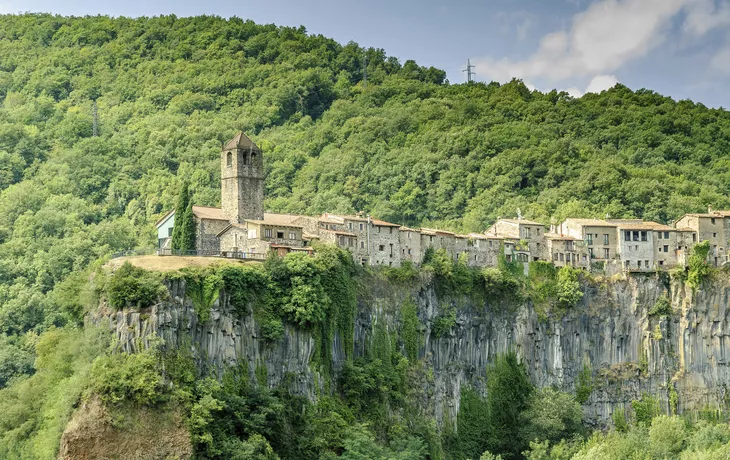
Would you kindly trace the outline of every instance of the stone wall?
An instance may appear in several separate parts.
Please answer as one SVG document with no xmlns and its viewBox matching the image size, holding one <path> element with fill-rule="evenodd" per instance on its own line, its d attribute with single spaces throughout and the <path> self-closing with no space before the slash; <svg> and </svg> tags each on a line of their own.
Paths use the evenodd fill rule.
<svg viewBox="0 0 730 460">
<path fill-rule="evenodd" d="M 585 364 L 592 369 L 594 390 L 584 408 L 588 420 L 599 424 L 607 422 L 613 409 L 620 407 L 630 411 L 630 401 L 647 392 L 656 395 L 665 409 L 669 403 L 669 386 L 673 386 L 679 397 L 678 411 L 717 407 L 724 400 L 730 378 L 730 278 L 725 274 L 711 286 L 694 293 L 681 283 L 643 274 L 585 286 L 584 301 L 565 316 L 541 320 L 530 304 L 507 308 L 488 298 L 439 298 L 428 278 L 409 288 L 397 288 L 376 277 L 368 286 L 368 292 L 359 299 L 354 334 L 354 354 L 363 356 L 373 333 L 373 323 L 384 322 L 389 332 L 397 333 L 400 319 L 399 307 L 408 296 L 416 301 L 423 340 L 420 352 L 422 376 L 412 383 L 422 391 L 423 410 L 441 421 L 452 420 L 457 413 L 463 385 L 472 385 L 484 393 L 487 367 L 498 354 L 514 349 L 525 364 L 532 381 L 540 387 L 555 386 L 566 391 L 574 391 L 578 374 Z M 210 321 L 200 325 L 185 292 L 184 280 L 169 282 L 170 299 L 143 312 L 129 311 L 95 315 L 90 321 L 107 324 L 116 333 L 121 349 L 132 352 L 147 345 L 155 332 L 170 346 L 192 346 L 200 366 L 221 375 L 225 366 L 245 362 L 253 379 L 256 366 L 266 365 L 270 388 L 290 379 L 290 390 L 313 400 L 326 389 L 324 379 L 309 365 L 316 343 L 309 332 L 286 324 L 284 338 L 272 344 L 262 339 L 252 313 L 236 315 L 224 291 L 213 307 Z M 439 339 L 431 334 L 432 323 L 448 307 L 457 309 L 456 326 Z M 668 295 L 677 314 L 667 318 L 648 317 L 648 312 L 660 296 Z M 339 369 L 344 359 L 344 345 L 338 335 L 331 344 L 334 368 Z"/>
</svg>

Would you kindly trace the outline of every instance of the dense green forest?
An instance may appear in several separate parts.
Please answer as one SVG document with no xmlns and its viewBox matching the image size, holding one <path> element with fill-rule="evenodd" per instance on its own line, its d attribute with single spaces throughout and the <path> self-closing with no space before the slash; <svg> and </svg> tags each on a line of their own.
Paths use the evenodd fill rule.
<svg viewBox="0 0 730 460">
<path fill-rule="evenodd" d="M 547 222 L 567 216 L 641 217 L 666 223 L 686 212 L 730 206 L 730 113 L 686 101 L 677 102 L 648 90 L 633 91 L 620 85 L 601 94 L 574 99 L 565 93 L 529 91 L 522 82 L 451 85 L 441 70 L 387 56 L 384 51 L 306 34 L 306 29 L 259 25 L 239 19 L 158 17 L 137 19 L 98 17 L 73 18 L 36 14 L 0 17 L 0 386 L 16 392 L 29 376 L 55 361 L 43 358 L 53 340 L 66 341 L 85 313 L 78 295 L 93 265 L 116 250 L 151 247 L 155 240 L 152 222 L 173 206 L 186 179 L 197 205 L 219 204 L 219 151 L 222 143 L 242 129 L 262 147 L 266 156 L 266 203 L 268 210 L 315 214 L 324 211 L 365 211 L 400 224 L 437 226 L 460 231 L 482 231 L 499 216 L 514 215 L 518 207 L 526 217 Z M 361 80 L 367 56 L 367 85 Z"/>
</svg>

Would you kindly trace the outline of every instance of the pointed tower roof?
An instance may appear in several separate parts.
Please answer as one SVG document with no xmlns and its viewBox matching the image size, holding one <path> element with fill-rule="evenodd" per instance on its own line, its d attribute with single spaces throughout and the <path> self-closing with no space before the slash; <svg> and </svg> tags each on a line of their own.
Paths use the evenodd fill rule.
<svg viewBox="0 0 730 460">
<path fill-rule="evenodd" d="M 224 145 L 223 150 L 224 151 L 235 149 L 251 149 L 260 150 L 258 146 L 245 134 L 242 132 L 240 132 L 230 140 Z"/>
</svg>

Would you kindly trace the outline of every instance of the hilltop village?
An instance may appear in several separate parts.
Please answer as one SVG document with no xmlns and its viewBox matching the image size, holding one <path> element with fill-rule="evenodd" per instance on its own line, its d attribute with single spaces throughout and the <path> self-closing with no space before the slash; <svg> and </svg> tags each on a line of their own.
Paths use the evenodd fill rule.
<svg viewBox="0 0 730 460">
<path fill-rule="evenodd" d="M 557 267 L 566 265 L 587 269 L 599 267 L 609 272 L 628 271 L 651 271 L 686 265 L 693 246 L 699 242 L 710 241 L 708 261 L 716 267 L 727 263 L 730 244 L 730 211 L 714 211 L 710 208 L 707 213 L 687 214 L 670 226 L 639 219 L 591 219 L 569 218 L 546 231 L 546 224 L 520 218 L 499 220 L 483 233 L 457 234 L 439 229 L 423 228 L 415 229 L 376 219 L 361 213 L 350 215 L 325 213 L 318 217 L 264 212 L 264 166 L 262 150 L 243 133 L 239 133 L 224 145 L 221 154 L 221 208 L 193 206 L 196 229 L 196 249 L 198 254 L 228 257 L 253 258 L 273 251 L 281 255 L 295 251 L 313 252 L 311 245 L 314 241 L 336 245 L 350 252 L 355 261 L 363 265 L 400 266 L 405 260 L 420 265 L 429 247 L 435 250 L 443 249 L 455 259 L 464 258 L 470 266 L 479 267 L 496 266 L 501 253 L 508 262 L 552 261 Z M 170 211 L 157 222 L 159 254 L 169 254 L 174 220 L 174 211 Z"/>
</svg>

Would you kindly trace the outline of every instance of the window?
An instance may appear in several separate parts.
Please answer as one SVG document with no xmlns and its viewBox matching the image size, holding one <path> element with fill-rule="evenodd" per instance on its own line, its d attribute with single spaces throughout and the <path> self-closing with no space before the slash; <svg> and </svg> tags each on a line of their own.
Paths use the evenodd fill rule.
<svg viewBox="0 0 730 460">
<path fill-rule="evenodd" d="M 341 246 L 345 246 L 345 237 L 343 236 L 339 236 L 339 245 Z"/>
<path fill-rule="evenodd" d="M 353 225 L 352 222 L 348 222 L 348 229 L 351 230 L 353 229 Z"/>
<path fill-rule="evenodd" d="M 569 251 L 573 251 L 574 249 L 574 242 L 572 241 L 566 241 L 566 250 Z"/>
<path fill-rule="evenodd" d="M 658 262 L 659 266 L 663 266 L 663 261 L 661 260 L 659 261 Z"/>
<path fill-rule="evenodd" d="M 587 234 L 587 243 L 588 245 L 592 245 L 593 243 L 593 235 L 591 234 Z"/>
<path fill-rule="evenodd" d="M 603 237 L 603 244 L 605 245 L 609 245 L 609 234 L 604 234 Z"/>
<path fill-rule="evenodd" d="M 360 223 L 359 226 L 360 231 L 363 231 L 364 227 L 364 224 L 362 223 Z"/>
<path fill-rule="evenodd" d="M 289 232 L 289 236 L 288 234 L 290 240 L 294 240 L 297 239 L 297 234 L 294 232 Z"/>
<path fill-rule="evenodd" d="M 594 257 L 594 252 L 593 248 L 589 248 L 589 252 L 590 258 L 594 258 L 595 256 Z"/>
<path fill-rule="evenodd" d="M 169 227 L 171 228 L 168 228 L 168 237 L 172 237 L 173 231 L 173 227 Z"/>
<path fill-rule="evenodd" d="M 360 248 L 363 249 L 365 248 L 365 243 L 366 242 L 362 241 L 360 243 Z"/>
<path fill-rule="evenodd" d="M 609 252 L 609 248 L 604 248 L 604 259 L 608 259 L 610 254 Z"/>
<path fill-rule="evenodd" d="M 641 268 L 641 260 L 638 260 L 637 263 L 637 267 L 640 268 Z"/>
<path fill-rule="evenodd" d="M 377 229 L 378 229 L 378 233 L 382 232 L 381 231 L 381 227 L 378 226 Z"/>
<path fill-rule="evenodd" d="M 631 241 L 631 232 L 629 231 L 625 231 L 625 241 Z"/>
<path fill-rule="evenodd" d="M 668 245 L 664 245 L 663 248 L 663 252 L 667 253 L 669 252 L 668 250 L 669 246 Z"/>
<path fill-rule="evenodd" d="M 231 167 L 232 165 L 232 154 L 233 153 L 229 152 L 227 154 L 227 162 L 226 160 L 227 167 Z"/>
<path fill-rule="evenodd" d="M 366 258 L 362 258 L 361 260 L 361 264 L 364 266 L 365 265 L 367 265 L 367 260 Z"/>
<path fill-rule="evenodd" d="M 625 262 L 625 268 L 628 269 L 630 268 L 630 262 L 631 261 L 627 260 Z"/>
<path fill-rule="evenodd" d="M 554 253 L 553 255 L 553 259 L 554 261 L 558 261 L 558 253 Z"/>
<path fill-rule="evenodd" d="M 713 233 L 713 238 L 716 238 L 717 237 L 717 233 Z"/>
<path fill-rule="evenodd" d="M 669 231 L 665 231 L 664 234 L 664 239 L 669 239 Z"/>
<path fill-rule="evenodd" d="M 282 231 L 277 231 L 277 238 L 282 239 L 284 238 L 284 232 Z"/>
<path fill-rule="evenodd" d="M 716 220 L 715 218 L 711 218 L 711 224 L 714 225 L 716 224 Z"/>
<path fill-rule="evenodd" d="M 493 245 L 493 241 L 491 240 L 489 240 L 489 247 L 492 247 Z"/>
<path fill-rule="evenodd" d="M 634 231 L 633 234 L 633 241 L 639 241 L 639 233 L 638 231 Z"/>
<path fill-rule="evenodd" d="M 410 232 L 407 232 L 407 238 L 410 239 L 411 239 L 412 235 L 412 232 L 408 231 Z"/>
<path fill-rule="evenodd" d="M 661 245 L 658 249 L 658 252 L 662 252 L 662 248 Z"/>
<path fill-rule="evenodd" d="M 523 227 L 522 231 L 523 237 L 524 238 L 530 238 L 530 228 L 528 227 Z"/>
<path fill-rule="evenodd" d="M 650 268 L 649 260 L 645 260 L 645 268 Z"/>
<path fill-rule="evenodd" d="M 270 229 L 265 229 L 264 232 L 264 236 L 267 238 L 271 238 L 272 234 L 272 230 Z"/>
<path fill-rule="evenodd" d="M 389 230 L 390 230 L 390 234 L 392 234 L 393 230 L 393 227 L 390 227 Z"/>
<path fill-rule="evenodd" d="M 355 246 L 356 241 L 355 240 L 354 238 L 350 237 L 349 236 L 348 242 L 348 246 L 352 247 Z"/>
<path fill-rule="evenodd" d="M 561 262 L 564 261 L 564 254 L 562 253 L 559 254 L 559 259 Z"/>
<path fill-rule="evenodd" d="M 695 233 L 693 233 L 692 236 L 693 243 L 696 243 L 697 241 L 697 234 Z"/>
<path fill-rule="evenodd" d="M 410 247 L 408 250 L 408 255 L 411 255 L 412 253 Z"/>
<path fill-rule="evenodd" d="M 379 251 L 384 251 L 385 247 L 384 245 L 379 245 Z"/>
<path fill-rule="evenodd" d="M 663 232 L 657 232 L 657 235 L 658 239 L 662 239 Z"/>
<path fill-rule="evenodd" d="M 641 241 L 647 241 L 647 233 L 646 231 L 642 231 L 641 234 Z"/>
<path fill-rule="evenodd" d="M 248 164 L 248 158 L 246 154 L 244 152 L 243 155 L 243 164 L 244 166 Z"/>
<path fill-rule="evenodd" d="M 587 256 L 584 254 L 582 257 L 582 259 L 584 263 L 587 262 Z"/>
</svg>

